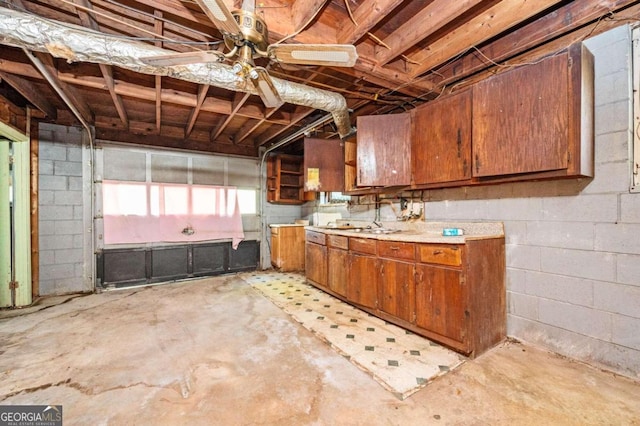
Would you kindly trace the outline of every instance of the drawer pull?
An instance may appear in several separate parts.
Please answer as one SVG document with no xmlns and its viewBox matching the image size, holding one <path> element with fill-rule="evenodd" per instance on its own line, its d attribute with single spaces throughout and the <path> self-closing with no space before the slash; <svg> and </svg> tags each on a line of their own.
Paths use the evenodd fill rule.
<svg viewBox="0 0 640 426">
<path fill-rule="evenodd" d="M 390 250 L 394 250 L 395 251 L 400 250 L 400 247 L 395 246 L 391 246 L 390 249 Z"/>
<path fill-rule="evenodd" d="M 441 250 L 434 250 L 433 253 L 434 255 L 438 255 L 443 254 L 443 251 Z"/>
</svg>

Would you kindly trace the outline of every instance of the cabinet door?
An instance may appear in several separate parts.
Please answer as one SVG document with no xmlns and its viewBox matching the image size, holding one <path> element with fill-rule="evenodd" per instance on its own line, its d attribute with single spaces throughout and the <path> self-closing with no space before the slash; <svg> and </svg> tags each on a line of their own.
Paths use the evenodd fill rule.
<svg viewBox="0 0 640 426">
<path fill-rule="evenodd" d="M 327 192 L 340 192 L 344 191 L 345 186 L 344 173 L 345 175 L 344 158 L 344 147 L 341 139 L 326 139 L 304 138 L 304 191 Z"/>
<path fill-rule="evenodd" d="M 564 53 L 549 58 L 538 63 L 517 68 L 487 79 L 475 85 L 473 89 L 473 176 L 478 177 L 494 176 L 565 169 L 568 165 L 569 99 L 569 67 L 568 54 Z"/>
<path fill-rule="evenodd" d="M 349 283 L 347 289 L 347 296 L 349 300 L 355 303 L 366 307 L 373 308 L 377 307 L 378 289 L 378 282 L 377 258 L 373 256 L 362 255 L 358 254 L 349 254 Z"/>
<path fill-rule="evenodd" d="M 348 258 L 348 252 L 345 250 L 328 248 L 328 288 L 340 295 L 345 296 L 347 295 L 348 278 L 348 270 L 347 266 Z"/>
<path fill-rule="evenodd" d="M 397 114 L 368 116 L 359 116 L 357 120 L 357 152 L 358 186 L 404 186 L 410 184 L 410 173 L 411 161 L 410 156 L 411 142 L 411 113 L 406 113 Z"/>
<path fill-rule="evenodd" d="M 305 274 L 308 279 L 321 286 L 327 286 L 327 247 L 316 244 L 307 242 L 306 244 L 305 257 Z"/>
<path fill-rule="evenodd" d="M 379 301 L 380 299 L 379 307 L 382 311 L 401 319 L 410 322 L 414 322 L 415 304 L 415 290 L 414 267 L 414 263 L 403 262 L 387 259 L 380 259 L 380 280 L 379 284 L 380 292 Z"/>
<path fill-rule="evenodd" d="M 470 89 L 445 98 L 424 104 L 413 111 L 413 118 L 414 129 L 412 141 L 412 177 L 414 185 L 418 185 L 466 180 L 471 178 L 471 115 L 472 93 Z"/>
<path fill-rule="evenodd" d="M 459 342 L 463 342 L 466 334 L 466 320 L 465 316 L 466 306 L 466 299 L 464 295 L 461 271 L 437 266 L 422 264 L 416 264 L 416 325 Z"/>
</svg>

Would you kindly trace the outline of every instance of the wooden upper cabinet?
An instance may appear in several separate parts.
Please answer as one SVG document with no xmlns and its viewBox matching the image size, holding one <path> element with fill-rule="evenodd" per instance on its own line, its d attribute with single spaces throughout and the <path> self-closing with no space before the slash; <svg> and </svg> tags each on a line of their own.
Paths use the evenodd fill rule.
<svg viewBox="0 0 640 426">
<path fill-rule="evenodd" d="M 467 180 L 471 178 L 471 154 L 472 90 L 467 90 L 424 104 L 413 111 L 412 166 L 412 184 L 417 187 L 427 184 L 441 183 Z"/>
<path fill-rule="evenodd" d="M 326 139 L 304 138 L 304 190 L 318 192 L 340 192 L 344 191 L 345 185 L 344 146 L 343 142 L 339 139 Z"/>
<path fill-rule="evenodd" d="M 357 186 L 410 186 L 411 150 L 411 137 L 412 129 L 410 113 L 367 116 L 359 116 L 357 120 Z"/>
<path fill-rule="evenodd" d="M 564 51 L 539 62 L 522 66 L 487 79 L 473 86 L 473 162 L 472 175 L 478 178 L 540 172 L 554 172 L 548 176 L 593 176 L 593 56 L 581 44 L 577 44 Z"/>
</svg>

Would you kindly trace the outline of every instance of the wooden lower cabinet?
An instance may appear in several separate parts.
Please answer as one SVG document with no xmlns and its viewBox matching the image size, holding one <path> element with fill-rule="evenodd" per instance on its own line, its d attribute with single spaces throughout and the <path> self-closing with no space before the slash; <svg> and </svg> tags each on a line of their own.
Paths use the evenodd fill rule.
<svg viewBox="0 0 640 426">
<path fill-rule="evenodd" d="M 503 237 L 467 240 L 464 244 L 439 244 L 385 241 L 372 238 L 348 237 L 348 250 L 343 242 L 341 248 L 322 245 L 321 233 L 307 234 L 307 278 L 310 283 L 368 312 L 472 357 L 476 356 L 502 341 L 506 335 L 505 245 Z"/>
<path fill-rule="evenodd" d="M 358 305 L 369 308 L 376 308 L 378 303 L 378 275 L 377 266 L 378 260 L 376 256 L 356 253 L 350 253 L 348 264 L 349 271 L 348 275 L 347 298 L 350 301 Z"/>
<path fill-rule="evenodd" d="M 327 250 L 326 246 L 307 242 L 305 252 L 305 274 L 308 279 L 323 287 L 327 287 Z"/>
<path fill-rule="evenodd" d="M 305 264 L 305 233 L 303 225 L 270 225 L 271 233 L 271 263 L 273 267 L 281 271 L 297 271 L 304 270 Z"/>
<path fill-rule="evenodd" d="M 380 259 L 379 288 L 379 306 L 380 310 L 403 320 L 410 322 L 414 321 L 416 309 L 415 278 L 415 264 L 407 262 L 388 259 Z"/>
<path fill-rule="evenodd" d="M 427 329 L 442 336 L 453 340 L 463 346 L 466 333 L 467 321 L 465 314 L 466 308 L 463 296 L 463 282 L 461 270 L 423 264 L 416 264 L 416 289 L 415 293 L 416 315 L 416 326 Z"/>
</svg>

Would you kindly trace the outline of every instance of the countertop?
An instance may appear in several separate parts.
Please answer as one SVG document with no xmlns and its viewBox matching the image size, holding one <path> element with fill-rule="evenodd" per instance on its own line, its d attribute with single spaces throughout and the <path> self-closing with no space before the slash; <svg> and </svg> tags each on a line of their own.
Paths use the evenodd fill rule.
<svg viewBox="0 0 640 426">
<path fill-rule="evenodd" d="M 271 228 L 275 228 L 292 227 L 303 227 L 306 225 L 302 224 L 270 224 L 269 227 Z"/>
<path fill-rule="evenodd" d="M 463 244 L 467 241 L 472 240 L 498 238 L 504 238 L 504 227 L 502 222 L 382 222 L 382 228 L 396 230 L 398 232 L 388 233 L 374 233 L 357 230 L 366 228 L 376 229 L 376 226 L 369 223 L 346 221 L 338 223 L 334 226 L 305 226 L 306 230 L 333 235 L 375 239 L 385 241 L 392 241 L 426 243 Z M 463 236 L 442 236 L 443 228 L 458 228 L 463 230 Z"/>
</svg>

